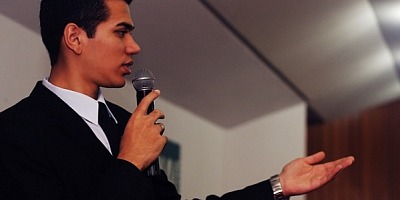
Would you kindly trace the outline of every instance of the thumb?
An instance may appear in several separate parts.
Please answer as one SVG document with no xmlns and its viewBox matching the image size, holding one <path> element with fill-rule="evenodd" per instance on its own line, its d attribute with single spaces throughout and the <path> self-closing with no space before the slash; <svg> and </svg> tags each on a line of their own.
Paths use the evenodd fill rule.
<svg viewBox="0 0 400 200">
<path fill-rule="evenodd" d="M 134 113 L 139 114 L 146 115 L 147 113 L 148 108 L 153 101 L 159 97 L 160 93 L 160 91 L 158 90 L 154 90 L 151 92 L 142 99 L 136 108 L 134 112 Z"/>
<path fill-rule="evenodd" d="M 306 163 L 312 165 L 318 163 L 324 159 L 325 157 L 325 153 L 321 151 L 319 152 L 318 152 L 312 155 L 305 157 L 304 160 Z"/>
</svg>

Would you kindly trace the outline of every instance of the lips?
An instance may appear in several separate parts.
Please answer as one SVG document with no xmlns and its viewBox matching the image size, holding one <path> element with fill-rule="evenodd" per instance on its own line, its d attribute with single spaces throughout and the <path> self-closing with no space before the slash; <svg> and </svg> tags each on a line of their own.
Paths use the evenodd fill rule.
<svg viewBox="0 0 400 200">
<path fill-rule="evenodd" d="M 122 66 L 123 71 L 123 75 L 129 75 L 131 73 L 131 69 L 127 66 L 123 65 L 125 66 Z"/>
<path fill-rule="evenodd" d="M 122 65 L 129 67 L 133 65 L 133 61 L 130 61 L 124 64 Z"/>
<path fill-rule="evenodd" d="M 128 68 L 132 66 L 134 62 L 132 61 L 134 60 L 130 60 L 130 61 L 124 63 L 120 66 L 127 67 L 128 67 Z"/>
<path fill-rule="evenodd" d="M 129 61 L 129 62 L 122 64 L 123 74 L 124 75 L 129 75 L 131 73 L 131 69 L 129 68 L 133 65 L 133 61 Z"/>
</svg>

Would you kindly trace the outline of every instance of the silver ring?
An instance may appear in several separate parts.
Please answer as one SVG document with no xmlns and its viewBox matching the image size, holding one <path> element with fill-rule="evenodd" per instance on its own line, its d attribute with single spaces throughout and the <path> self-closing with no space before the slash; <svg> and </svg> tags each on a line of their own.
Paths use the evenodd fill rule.
<svg viewBox="0 0 400 200">
<path fill-rule="evenodd" d="M 160 124 L 161 130 L 160 134 L 162 135 L 164 133 L 165 129 L 165 125 L 162 123 L 157 123 L 159 126 Z"/>
</svg>

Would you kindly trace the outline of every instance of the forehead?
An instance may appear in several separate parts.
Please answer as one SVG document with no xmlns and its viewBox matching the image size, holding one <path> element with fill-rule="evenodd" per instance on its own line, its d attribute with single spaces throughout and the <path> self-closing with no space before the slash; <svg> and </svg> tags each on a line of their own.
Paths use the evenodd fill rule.
<svg viewBox="0 0 400 200">
<path fill-rule="evenodd" d="M 108 20 L 106 21 L 117 24 L 124 22 L 133 25 L 133 21 L 131 17 L 130 12 L 129 5 L 123 0 L 106 0 L 105 2 L 109 10 L 110 14 L 110 16 Z"/>
</svg>

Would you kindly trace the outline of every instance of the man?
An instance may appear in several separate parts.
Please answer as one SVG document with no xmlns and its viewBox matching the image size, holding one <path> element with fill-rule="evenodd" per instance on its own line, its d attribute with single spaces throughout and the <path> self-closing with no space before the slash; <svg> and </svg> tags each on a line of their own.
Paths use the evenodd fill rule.
<svg viewBox="0 0 400 200">
<path fill-rule="evenodd" d="M 181 199 L 175 188 L 163 174 L 150 177 L 142 173 L 160 154 L 167 141 L 166 137 L 162 135 L 165 126 L 156 120 L 164 118 L 164 114 L 158 109 L 147 115 L 147 107 L 161 94 L 157 89 L 144 98 L 132 114 L 104 99 L 99 87 L 122 87 L 125 83 L 124 76 L 130 73 L 129 67 L 134 63 L 132 56 L 140 53 L 140 48 L 130 34 L 135 26 L 130 16 L 129 5 L 131 0 L 42 0 L 40 13 L 41 31 L 43 41 L 49 53 L 51 64 L 50 76 L 37 83 L 30 96 L 0 114 L 0 197 L 6 199 L 83 199 L 87 200 L 108 199 L 118 200 L 133 199 Z M 354 159 L 350 157 L 319 165 L 314 165 L 324 158 L 323 152 L 304 158 L 296 159 L 284 167 L 280 175 L 238 191 L 225 194 L 221 197 L 210 196 L 206 199 L 278 199 L 309 192 L 327 183 L 340 171 L 351 165 Z M 114 123 L 113 131 L 108 131 L 101 123 L 100 108 L 104 108 L 107 116 Z"/>
</svg>

